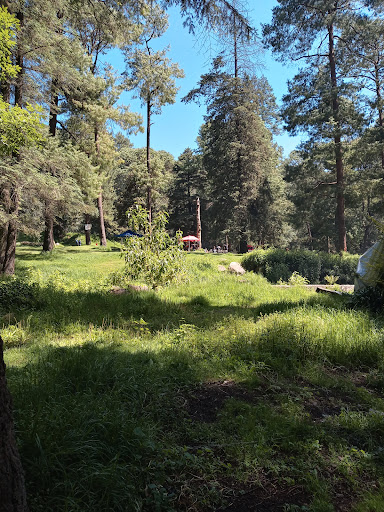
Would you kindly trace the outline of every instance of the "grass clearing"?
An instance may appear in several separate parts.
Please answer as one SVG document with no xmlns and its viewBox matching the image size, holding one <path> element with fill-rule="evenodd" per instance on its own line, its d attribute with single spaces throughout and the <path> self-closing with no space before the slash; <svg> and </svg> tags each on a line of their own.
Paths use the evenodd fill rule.
<svg viewBox="0 0 384 512">
<path fill-rule="evenodd" d="M 109 274 L 124 265 L 119 252 L 86 247 L 61 247 L 48 257 L 41 255 L 36 248 L 19 247 L 17 274 L 36 284 L 34 306 L 27 302 L 0 310 L 9 384 L 13 395 L 18 439 L 25 472 L 31 511 L 233 511 L 356 511 L 384 510 L 383 485 L 384 384 L 383 317 L 349 309 L 342 298 L 320 295 L 301 287 L 274 288 L 263 277 L 247 273 L 241 277 L 217 271 L 217 267 L 241 258 L 235 255 L 188 254 L 189 281 L 154 291 L 110 294 Z"/>
</svg>

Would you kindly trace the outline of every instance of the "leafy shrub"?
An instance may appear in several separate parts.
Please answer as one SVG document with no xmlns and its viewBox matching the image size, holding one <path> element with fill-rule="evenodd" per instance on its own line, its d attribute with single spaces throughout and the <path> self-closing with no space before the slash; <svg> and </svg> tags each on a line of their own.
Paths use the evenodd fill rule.
<svg viewBox="0 0 384 512">
<path fill-rule="evenodd" d="M 164 212 L 159 212 L 150 224 L 148 220 L 148 212 L 142 207 L 137 205 L 128 210 L 128 215 L 131 227 L 137 232 L 142 232 L 142 236 L 131 236 L 124 241 L 123 250 L 125 261 L 125 266 L 122 272 L 113 279 L 116 283 L 128 280 L 141 280 L 149 284 L 154 288 L 160 285 L 164 285 L 181 278 L 184 274 L 185 256 L 181 239 L 181 234 L 176 234 L 176 237 L 171 237 L 166 230 L 168 215 Z"/>
<path fill-rule="evenodd" d="M 336 254 L 320 253 L 321 257 L 321 267 L 320 280 L 324 281 L 327 275 L 339 276 L 338 284 L 343 284 L 354 283 L 359 256 L 358 255 L 342 254 L 343 255 Z"/>
<path fill-rule="evenodd" d="M 274 263 L 268 261 L 265 266 L 265 276 L 269 281 L 274 283 L 280 280 L 284 281 L 284 282 L 288 280 L 291 274 L 289 267 L 284 263 Z"/>
<path fill-rule="evenodd" d="M 367 309 L 373 312 L 379 312 L 383 310 L 384 304 L 384 289 L 378 286 L 376 287 L 367 287 L 358 291 L 356 291 L 352 294 L 350 299 L 350 303 L 353 308 L 360 309 Z"/>
<path fill-rule="evenodd" d="M 37 291 L 37 285 L 28 283 L 22 280 L 13 277 L 0 280 L 0 310 L 6 312 L 17 309 L 30 309 L 35 308 L 38 302 Z"/>
<path fill-rule="evenodd" d="M 337 254 L 320 253 L 304 250 L 299 250 L 287 251 L 279 249 L 258 249 L 250 253 L 244 257 L 241 263 L 246 270 L 255 272 L 264 275 L 270 282 L 275 283 L 280 280 L 284 281 L 288 281 L 292 273 L 296 272 L 305 278 L 311 283 L 315 284 L 324 281 L 325 276 L 339 276 L 338 283 L 343 284 L 353 283 L 356 271 L 359 256 L 346 254 L 341 255 Z"/>
<path fill-rule="evenodd" d="M 292 273 L 292 274 L 288 281 L 288 284 L 296 286 L 297 285 L 305 285 L 309 283 L 308 279 L 302 276 L 297 272 L 296 271 Z"/>
<path fill-rule="evenodd" d="M 339 276 L 331 275 L 326 275 L 324 278 L 327 284 L 332 286 L 336 284 L 339 278 Z"/>
</svg>

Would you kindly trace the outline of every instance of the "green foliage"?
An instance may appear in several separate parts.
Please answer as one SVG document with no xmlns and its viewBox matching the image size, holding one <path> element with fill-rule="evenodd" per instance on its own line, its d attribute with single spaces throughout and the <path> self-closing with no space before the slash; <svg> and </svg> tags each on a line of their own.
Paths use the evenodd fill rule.
<svg viewBox="0 0 384 512">
<path fill-rule="evenodd" d="M 188 147 L 179 157 L 173 168 L 174 179 L 169 190 L 169 211 L 170 215 L 169 222 L 171 228 L 175 229 L 179 229 L 184 233 L 191 233 L 195 231 L 196 227 L 196 196 L 200 197 L 202 203 L 201 206 L 204 211 L 202 217 L 205 218 L 205 201 L 206 195 L 204 190 L 206 183 L 205 171 L 202 164 L 202 157 Z"/>
<path fill-rule="evenodd" d="M 152 196 L 153 212 L 166 210 L 168 206 L 168 195 L 170 183 L 172 182 L 172 168 L 174 163 L 174 159 L 172 155 L 164 151 L 160 151 L 150 150 L 151 168 L 151 178 L 148 177 L 146 162 L 146 152 L 145 148 L 132 148 L 127 144 L 119 149 L 119 167 L 114 170 L 112 174 L 115 202 L 116 218 L 121 226 L 126 226 L 126 211 L 136 203 L 144 205 L 146 201 L 147 188 L 150 184 L 153 189 Z"/>
<path fill-rule="evenodd" d="M 1 6 L 0 9 L 0 83 L 11 77 L 15 77 L 20 70 L 20 67 L 13 64 L 11 58 L 12 50 L 16 43 L 15 38 L 15 33 L 19 27 L 19 23 L 15 16 L 10 14 L 5 6 Z"/>
<path fill-rule="evenodd" d="M 295 271 L 292 274 L 288 280 L 288 282 L 286 283 L 281 280 L 278 280 L 277 284 L 289 284 L 287 285 L 294 286 L 300 286 L 305 285 L 309 283 L 308 279 L 307 279 L 299 274 L 299 273 Z"/>
<path fill-rule="evenodd" d="M 301 250 L 286 251 L 279 249 L 258 249 L 243 257 L 242 264 L 246 270 L 260 273 L 266 277 L 270 282 L 275 283 L 280 280 L 284 281 L 288 281 L 293 272 L 297 272 L 311 283 L 317 284 L 323 281 L 326 276 L 338 276 L 339 280 L 339 284 L 351 284 L 354 280 L 359 256 L 355 255 L 344 254 L 340 255 Z"/>
<path fill-rule="evenodd" d="M 375 287 L 367 287 L 360 290 L 355 291 L 351 297 L 350 302 L 352 306 L 357 309 L 366 309 L 376 313 L 383 311 L 384 303 L 384 292 L 383 288 L 377 286 Z"/>
<path fill-rule="evenodd" d="M 159 212 L 150 224 L 148 220 L 148 213 L 143 207 L 136 205 L 127 212 L 129 224 L 133 230 L 143 233 L 142 236 L 135 236 L 127 237 L 124 243 L 123 249 L 125 261 L 125 266 L 122 274 L 123 280 L 142 280 L 155 288 L 160 285 L 164 285 L 181 278 L 183 274 L 185 255 L 181 238 L 181 234 L 177 233 L 175 237 L 171 237 L 166 230 L 167 220 L 168 215 L 164 212 Z"/>
<path fill-rule="evenodd" d="M 0 279 L 0 312 L 14 312 L 21 309 L 35 309 L 39 302 L 38 295 L 38 289 L 36 284 L 30 283 L 23 279 L 12 277 L 7 278 Z"/>
<path fill-rule="evenodd" d="M 324 278 L 327 284 L 332 285 L 332 286 L 336 284 L 339 278 L 339 276 L 331 275 L 326 275 Z"/>
<path fill-rule="evenodd" d="M 0 98 L 0 155 L 4 156 L 19 153 L 21 148 L 43 143 L 44 138 L 43 133 L 42 116 L 42 109 L 38 107 L 34 107 L 28 104 L 26 108 L 21 108 L 18 106 L 11 106 Z"/>
<path fill-rule="evenodd" d="M 262 109 L 258 88 L 262 85 L 246 75 L 242 77 L 234 77 L 223 71 L 223 63 L 221 57 L 213 61 L 213 68 L 211 72 L 202 76 L 197 89 L 191 91 L 182 101 L 190 101 L 203 99 L 207 105 L 207 114 L 200 134 L 199 145 L 206 177 L 204 190 L 207 206 L 204 216 L 208 225 L 208 237 L 205 229 L 206 236 L 212 243 L 216 240 L 224 240 L 227 235 L 230 243 L 233 247 L 246 244 L 247 240 L 272 244 L 282 242 L 286 225 L 282 216 L 291 207 L 285 198 L 285 185 L 282 178 L 278 152 L 272 141 L 272 136 L 262 119 Z"/>
<path fill-rule="evenodd" d="M 104 277 L 124 264 L 118 253 L 104 252 L 98 247 L 59 247 L 51 257 L 43 256 L 36 247 L 18 247 L 18 271 L 37 283 L 44 301 L 40 309 L 17 310 L 13 319 L 1 318 L 7 368 L 7 378 L 15 406 L 19 445 L 25 472 L 31 511 L 68 510 L 76 512 L 127 511 L 222 510 L 231 505 L 243 506 L 245 495 L 277 511 L 284 501 L 286 510 L 333 510 L 334 504 L 352 497 L 357 508 L 381 510 L 384 502 L 378 490 L 382 465 L 384 356 L 382 318 L 344 308 L 343 298 L 320 295 L 298 286 L 287 289 L 271 287 L 263 277 L 250 273 L 241 277 L 217 271 L 217 265 L 241 260 L 237 254 L 186 254 L 191 282 L 176 283 L 153 292 L 112 295 Z"/>
</svg>

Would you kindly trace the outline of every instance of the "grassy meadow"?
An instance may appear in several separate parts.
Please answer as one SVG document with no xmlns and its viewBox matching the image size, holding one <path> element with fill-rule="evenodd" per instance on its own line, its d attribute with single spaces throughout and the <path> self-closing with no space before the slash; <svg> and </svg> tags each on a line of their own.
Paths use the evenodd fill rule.
<svg viewBox="0 0 384 512">
<path fill-rule="evenodd" d="M 116 245 L 104 250 L 98 247 L 58 247 L 52 255 L 42 255 L 39 248 L 18 247 L 16 276 L 32 286 L 18 289 L 0 304 L 0 325 L 4 341 L 8 381 L 13 396 L 17 435 L 24 468 L 31 512 L 242 511 L 326 512 L 339 511 L 384 511 L 384 317 L 350 309 L 347 297 L 322 295 L 302 287 L 280 288 L 271 286 L 263 277 L 250 273 L 240 276 L 219 272 L 217 267 L 242 258 L 234 254 L 187 254 L 188 281 L 153 291 L 133 291 L 119 295 L 111 293 L 111 273 L 124 266 Z M 9 288 L 17 282 L 10 278 Z"/>
</svg>

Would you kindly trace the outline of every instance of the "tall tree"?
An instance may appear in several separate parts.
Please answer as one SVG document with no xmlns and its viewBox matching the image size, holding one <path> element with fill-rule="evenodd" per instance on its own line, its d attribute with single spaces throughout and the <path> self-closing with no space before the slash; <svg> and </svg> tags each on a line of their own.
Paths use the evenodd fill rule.
<svg viewBox="0 0 384 512">
<path fill-rule="evenodd" d="M 160 37 L 167 30 L 168 22 L 164 12 L 158 6 L 149 4 L 144 11 L 145 21 L 144 28 L 140 38 L 140 42 L 144 49 L 139 47 L 131 51 L 130 47 L 126 50 L 127 74 L 126 88 L 137 90 L 137 94 L 146 110 L 146 139 L 148 184 L 147 189 L 147 207 L 150 223 L 152 212 L 152 195 L 153 191 L 150 147 L 151 143 L 151 134 L 152 116 L 160 113 L 164 105 L 174 103 L 178 89 L 175 84 L 175 78 L 182 78 L 184 74 L 177 64 L 172 63 L 166 56 L 167 50 L 154 51 L 152 46 L 154 40 Z"/>
<path fill-rule="evenodd" d="M 370 14 L 360 13 L 349 17 L 348 22 L 344 24 L 340 44 L 343 60 L 342 65 L 344 74 L 357 83 L 360 91 L 365 94 L 365 107 L 368 111 L 368 117 L 371 121 L 365 143 L 374 141 L 378 147 L 378 154 L 382 170 L 384 171 L 384 54 L 384 24 L 383 20 Z"/>
<path fill-rule="evenodd" d="M 187 148 L 179 157 L 173 168 L 174 178 L 170 191 L 169 198 L 169 227 L 175 231 L 180 230 L 185 234 L 194 234 L 196 231 L 196 216 L 195 214 L 197 197 L 201 197 L 204 209 L 206 196 L 204 190 L 206 183 L 201 155 Z"/>
<path fill-rule="evenodd" d="M 74 121 L 78 129 L 80 121 L 82 126 L 81 131 L 88 134 L 85 142 L 87 146 L 90 134 L 93 140 L 93 147 L 88 146 L 88 153 L 94 158 L 94 163 L 100 167 L 100 187 L 97 199 L 97 204 L 99 213 L 100 245 L 106 246 L 106 237 L 104 219 L 103 194 L 103 181 L 106 177 L 107 169 L 106 164 L 109 159 L 105 150 L 110 144 L 111 139 L 106 129 L 106 123 L 109 118 L 120 122 L 127 129 L 137 122 L 137 118 L 127 113 L 126 109 L 115 106 L 120 91 L 115 86 L 113 71 L 107 66 L 103 66 L 101 60 L 103 55 L 112 48 L 122 43 L 124 39 L 130 43 L 140 33 L 135 20 L 138 13 L 138 6 L 128 2 L 89 2 L 85 0 L 71 0 L 72 8 L 70 22 L 89 60 L 88 76 L 76 93 L 67 98 L 70 110 L 74 117 Z M 106 143 L 103 150 L 102 145 Z"/>
<path fill-rule="evenodd" d="M 317 2 L 305 0 L 299 4 L 293 0 L 279 0 L 279 5 L 273 8 L 273 17 L 271 23 L 262 27 L 266 43 L 282 61 L 303 60 L 307 65 L 291 83 L 290 92 L 286 99 L 289 104 L 286 120 L 290 131 L 308 130 L 325 139 L 332 140 L 334 156 L 333 172 L 335 172 L 336 200 L 337 248 L 341 251 L 347 251 L 345 215 L 345 189 L 343 147 L 343 140 L 346 135 L 345 128 L 350 129 L 350 124 L 345 116 L 346 109 L 342 110 L 342 102 L 346 103 L 346 97 L 342 94 L 346 83 L 340 74 L 340 64 L 337 41 L 344 18 L 362 5 L 356 0 L 321 0 Z M 323 134 L 323 126 L 327 128 Z M 297 96 L 292 101 L 293 94 Z"/>
<path fill-rule="evenodd" d="M 120 148 L 118 155 L 119 161 L 119 167 L 113 171 L 113 184 L 116 194 L 115 206 L 116 212 L 116 218 L 120 226 L 126 226 L 127 222 L 126 211 L 136 203 L 146 207 L 147 201 L 147 190 L 148 186 L 147 165 L 147 153 L 146 148 L 133 148 L 128 145 Z M 155 212 L 163 211 L 168 209 L 168 200 L 169 190 L 172 180 L 172 172 L 174 160 L 172 155 L 164 151 L 156 151 L 151 148 L 152 194 L 152 207 Z"/>
<path fill-rule="evenodd" d="M 198 88 L 190 92 L 184 100 L 189 101 L 203 97 L 207 104 L 207 113 L 201 134 L 200 143 L 204 166 L 207 176 L 210 203 L 207 213 L 211 219 L 209 232 L 212 241 L 219 241 L 228 235 L 231 243 L 239 248 L 242 253 L 247 251 L 247 241 L 256 236 L 257 218 L 260 214 L 260 208 L 255 208 L 255 203 L 267 176 L 279 165 L 276 151 L 272 143 L 271 133 L 267 129 L 258 112 L 257 93 L 254 88 L 254 82 L 248 77 L 233 77 L 222 70 L 222 60 L 219 58 L 215 60 L 212 72 L 202 77 Z"/>
</svg>

